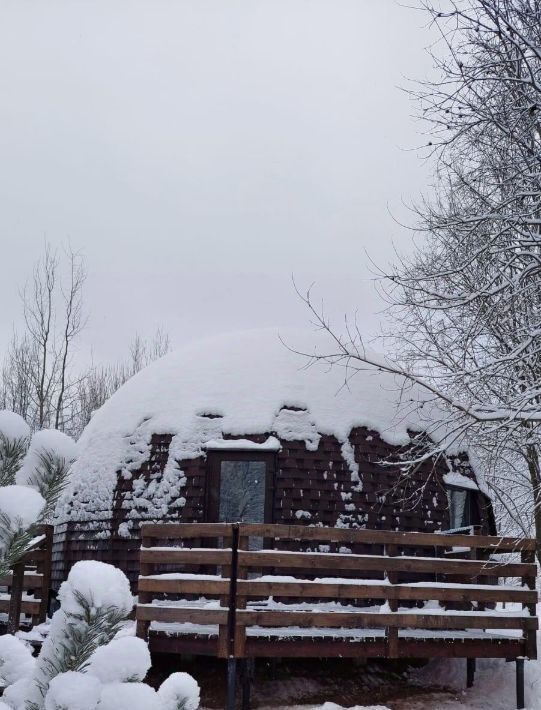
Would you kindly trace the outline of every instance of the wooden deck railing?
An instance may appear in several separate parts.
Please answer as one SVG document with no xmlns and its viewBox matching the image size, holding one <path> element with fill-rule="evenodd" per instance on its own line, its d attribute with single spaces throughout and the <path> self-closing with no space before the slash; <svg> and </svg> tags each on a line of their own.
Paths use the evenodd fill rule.
<svg viewBox="0 0 541 710">
<path fill-rule="evenodd" d="M 138 636 L 149 639 L 151 651 L 209 654 L 228 659 L 227 710 L 235 708 L 235 666 L 239 658 L 243 667 L 243 708 L 249 708 L 250 670 L 254 657 L 356 657 L 409 658 L 466 657 L 468 685 L 473 684 L 476 657 L 516 659 L 517 673 L 517 708 L 524 708 L 524 658 L 536 658 L 537 602 L 534 540 L 459 534 L 410 533 L 297 526 L 216 523 L 210 524 L 143 525 L 138 603 L 136 613 Z"/>
<path fill-rule="evenodd" d="M 6 629 L 7 633 L 15 633 L 21 626 L 21 614 L 28 617 L 32 626 L 46 621 L 50 585 L 53 526 L 46 525 L 39 528 L 35 539 L 24 556 L 13 568 L 10 573 L 0 578 L 0 588 L 5 588 L 5 592 L 0 592 L 0 613 L 8 614 Z"/>
<path fill-rule="evenodd" d="M 329 656 L 431 657 L 441 655 L 473 657 L 536 657 L 536 605 L 534 544 L 531 540 L 481 536 L 408 533 L 276 525 L 228 524 L 143 525 L 137 620 L 139 636 L 147 636 L 151 622 L 158 632 L 150 637 L 155 649 L 211 653 L 220 657 L 287 656 Z M 333 545 L 374 546 L 380 554 L 314 551 L 321 543 L 327 551 Z M 310 542 L 313 551 L 278 549 Z M 461 549 L 462 560 L 443 556 L 452 547 Z M 520 584 L 498 586 L 499 578 L 519 578 Z M 264 549 L 252 549 L 254 540 L 264 540 Z M 501 554 L 518 556 L 519 560 L 496 559 Z M 516 609 L 492 607 L 511 603 L 520 606 Z"/>
</svg>

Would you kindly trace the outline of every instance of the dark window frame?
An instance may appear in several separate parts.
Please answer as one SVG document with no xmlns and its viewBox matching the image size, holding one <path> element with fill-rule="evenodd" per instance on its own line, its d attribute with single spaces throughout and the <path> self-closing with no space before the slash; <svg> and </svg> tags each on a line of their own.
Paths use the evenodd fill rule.
<svg viewBox="0 0 541 710">
<path fill-rule="evenodd" d="M 465 525 L 461 526 L 457 528 L 451 527 L 448 529 L 458 529 L 456 530 L 471 528 L 480 526 L 481 520 L 479 505 L 479 490 L 452 484 L 446 484 L 445 487 L 446 492 L 451 491 L 466 492 L 466 501 L 465 505 L 467 508 L 469 522 Z M 449 513 L 450 515 L 450 507 L 448 501 Z M 449 523 L 451 526 L 451 521 L 449 518 Z"/>
<path fill-rule="evenodd" d="M 221 464 L 224 461 L 247 461 L 262 462 L 266 463 L 265 472 L 265 494 L 264 523 L 274 523 L 274 497 L 276 466 L 276 453 L 267 451 L 232 449 L 216 449 L 207 451 L 205 502 L 205 522 L 217 522 L 219 517 Z"/>
</svg>

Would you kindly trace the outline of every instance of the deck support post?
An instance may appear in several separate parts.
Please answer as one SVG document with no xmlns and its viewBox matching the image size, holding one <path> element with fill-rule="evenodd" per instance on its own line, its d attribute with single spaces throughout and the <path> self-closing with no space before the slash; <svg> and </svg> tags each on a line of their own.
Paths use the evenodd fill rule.
<svg viewBox="0 0 541 710">
<path fill-rule="evenodd" d="M 237 662 L 235 657 L 229 657 L 227 663 L 227 691 L 226 706 L 225 710 L 235 710 L 236 702 L 236 666 Z"/>
<path fill-rule="evenodd" d="M 255 665 L 255 658 L 247 658 L 242 660 L 242 710 L 250 710 L 250 704 L 251 688 L 254 677 Z"/>
<path fill-rule="evenodd" d="M 20 629 L 20 620 L 24 583 L 25 563 L 21 561 L 15 564 L 12 570 L 12 575 L 9 608 L 7 626 L 7 634 L 15 634 Z"/>
<path fill-rule="evenodd" d="M 525 707 L 524 688 L 524 658 L 516 658 L 516 687 L 517 709 L 521 710 Z"/>
<path fill-rule="evenodd" d="M 476 658 L 467 658 L 467 688 L 471 688 L 474 684 L 476 665 Z"/>
</svg>

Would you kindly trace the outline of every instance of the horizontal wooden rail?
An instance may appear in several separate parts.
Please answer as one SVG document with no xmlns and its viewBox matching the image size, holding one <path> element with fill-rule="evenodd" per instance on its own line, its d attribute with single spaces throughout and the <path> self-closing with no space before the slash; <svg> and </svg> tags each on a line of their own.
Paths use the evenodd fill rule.
<svg viewBox="0 0 541 710">
<path fill-rule="evenodd" d="M 291 568 L 315 570 L 325 569 L 357 571 L 402 572 L 425 574 L 444 574 L 473 576 L 510 577 L 535 577 L 537 568 L 534 563 L 473 560 L 401 556 L 391 557 L 380 555 L 361 555 L 337 553 L 324 553 L 277 551 L 271 550 L 253 551 L 239 550 L 239 567 L 254 568 L 263 568 L 270 567 L 286 569 Z M 225 549 L 170 547 L 150 547 L 141 549 L 140 558 L 141 563 L 168 564 L 226 565 L 230 563 L 231 550 Z"/>
<path fill-rule="evenodd" d="M 141 548 L 140 559 L 141 563 L 164 564 L 192 564 L 215 565 L 229 564 L 231 560 L 231 550 L 225 549 L 197 548 L 151 547 L 151 548 Z"/>
<path fill-rule="evenodd" d="M 431 585 L 399 584 L 395 585 L 383 584 L 376 580 L 372 583 L 363 583 L 323 582 L 303 580 L 287 581 L 261 581 L 255 580 L 237 580 L 237 596 L 260 598 L 274 597 L 287 598 L 313 598 L 342 600 L 363 599 L 382 599 L 404 601 L 413 601 L 482 602 L 486 603 L 507 602 L 533 604 L 537 602 L 538 595 L 536 591 L 525 588 L 481 585 Z M 140 577 L 138 587 L 139 591 L 160 594 L 171 594 L 226 595 L 229 590 L 229 579 L 206 580 L 202 579 L 175 579 L 157 576 Z"/>
<path fill-rule="evenodd" d="M 31 616 L 38 615 L 40 611 L 41 604 L 41 600 L 38 599 L 34 600 L 27 600 L 23 598 L 21 601 L 20 609 L 20 613 Z M 11 599 L 9 598 L 7 599 L 0 599 L 0 613 L 9 613 L 10 608 L 11 604 Z"/>
<path fill-rule="evenodd" d="M 181 622 L 188 622 L 198 624 L 227 624 L 228 609 L 200 609 L 187 606 L 164 606 L 148 604 L 139 604 L 136 610 L 136 619 L 144 621 Z"/>
<path fill-rule="evenodd" d="M 141 538 L 172 539 L 207 538 L 226 537 L 231 536 L 231 524 L 225 523 L 202 523 L 148 524 L 141 525 Z"/>
<path fill-rule="evenodd" d="M 292 568 L 317 570 L 324 569 L 359 571 L 400 572 L 427 574 L 445 574 L 471 576 L 512 577 L 536 577 L 536 564 L 492 561 L 462 560 L 404 556 L 392 557 L 376 555 L 362 555 L 330 553 L 294 552 L 267 550 L 255 552 L 239 550 L 239 567 L 254 568 L 272 567 L 285 569 Z"/>
<path fill-rule="evenodd" d="M 31 573 L 25 572 L 24 576 L 23 585 L 23 589 L 28 589 L 41 588 L 43 583 L 43 574 Z M 1 577 L 0 578 L 0 586 L 4 586 L 11 587 L 13 583 L 13 575 L 14 574 L 10 573 Z"/>
<path fill-rule="evenodd" d="M 229 590 L 229 579 L 213 580 L 186 580 L 162 579 L 151 577 L 139 577 L 138 588 L 139 592 L 149 592 L 165 594 L 177 594 L 226 595 Z"/>
<path fill-rule="evenodd" d="M 237 610 L 237 624 L 245 626 L 252 625 L 267 627 L 283 626 L 288 627 L 297 626 L 301 628 L 337 628 L 341 627 L 356 628 L 380 628 L 384 627 L 428 629 L 443 629 L 462 630 L 470 628 L 481 629 L 538 629 L 538 621 L 536 617 L 520 616 L 489 615 L 480 613 L 461 614 L 443 613 L 438 614 L 414 613 L 344 612 L 267 610 L 263 611 L 251 610 Z"/>
<path fill-rule="evenodd" d="M 322 583 L 309 581 L 279 582 L 260 581 L 256 579 L 249 581 L 239 580 L 237 592 L 239 597 L 317 598 L 342 600 L 361 599 L 382 599 L 404 601 L 414 601 L 483 602 L 487 603 L 504 602 L 511 602 L 529 604 L 537 602 L 537 591 L 513 587 L 490 588 L 484 585 L 476 586 L 471 585 L 419 586 L 412 584 L 393 585 L 373 583 L 374 584 Z M 189 590 L 180 586 L 174 591 L 183 592 Z M 168 591 L 173 592 L 175 587 L 171 586 Z M 190 590 L 195 591 L 197 587 L 193 586 Z"/>
<path fill-rule="evenodd" d="M 240 523 L 239 528 L 240 537 L 266 537 L 274 539 L 349 543 L 355 544 L 411 546 L 416 547 L 432 547 L 443 548 L 454 547 L 485 548 L 493 553 L 504 552 L 519 552 L 524 550 L 535 551 L 536 544 L 534 539 L 492 536 L 457 534 L 447 534 L 416 532 L 400 532 L 379 530 L 315 527 L 298 525 L 294 526 L 278 524 L 260 524 Z"/>
</svg>

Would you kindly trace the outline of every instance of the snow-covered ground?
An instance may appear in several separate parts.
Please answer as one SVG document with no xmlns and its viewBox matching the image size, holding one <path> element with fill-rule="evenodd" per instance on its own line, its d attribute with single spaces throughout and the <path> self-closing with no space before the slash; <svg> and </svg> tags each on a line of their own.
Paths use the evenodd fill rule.
<svg viewBox="0 0 541 710">
<path fill-rule="evenodd" d="M 395 683 L 391 674 L 387 679 L 376 671 L 371 683 L 366 683 L 366 692 L 347 689 L 341 700 L 341 704 L 336 704 L 337 696 L 330 691 L 323 704 L 305 703 L 296 705 L 290 702 L 280 702 L 280 689 L 276 688 L 276 696 L 258 697 L 260 710 L 274 710 L 281 705 L 280 710 L 341 710 L 346 707 L 352 710 L 514 710 L 516 706 L 516 678 L 515 663 L 499 659 L 478 659 L 474 687 L 466 690 L 466 659 L 436 659 L 423 667 L 409 672 L 406 677 L 400 676 L 404 683 Z M 526 710 L 541 710 L 541 660 L 525 661 L 525 694 Z M 387 683 L 389 693 L 370 694 L 370 686 L 381 691 Z M 296 679 L 300 681 L 298 698 L 302 697 L 305 679 Z M 290 698 L 294 697 L 295 687 L 291 684 L 286 693 Z M 339 693 L 345 685 L 339 678 L 335 687 Z M 537 635 L 538 649 L 541 649 L 541 630 Z M 312 688 L 320 698 L 321 686 Z M 541 617 L 541 603 L 536 610 Z M 386 701 L 379 698 L 391 698 Z M 344 703 L 344 696 L 349 702 Z M 363 673 L 361 665 L 359 673 Z M 376 696 L 379 701 L 374 703 Z"/>
<path fill-rule="evenodd" d="M 513 710 L 516 706 L 515 683 L 515 664 L 499 660 L 478 660 L 474 688 L 465 689 L 466 677 L 466 663 L 464 659 L 445 659 L 432 662 L 422 669 L 413 673 L 412 682 L 421 686 L 426 690 L 434 687 L 434 692 L 427 692 L 420 694 L 407 694 L 407 697 L 393 699 L 384 705 L 355 705 L 353 710 Z M 541 660 L 525 662 L 525 697 L 527 710 L 541 710 Z M 322 705 L 305 705 L 289 706 L 286 710 L 341 710 L 341 706 L 330 701 Z"/>
</svg>

